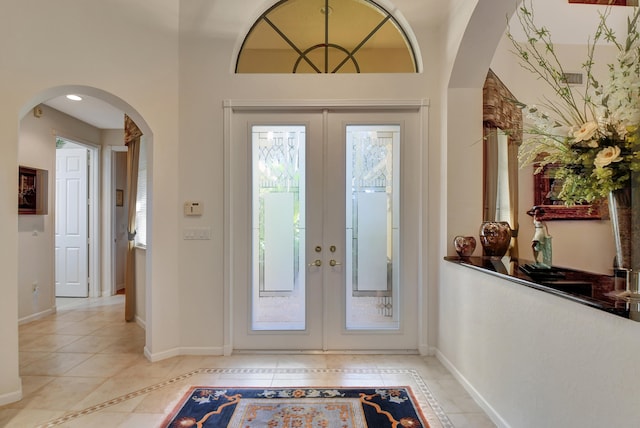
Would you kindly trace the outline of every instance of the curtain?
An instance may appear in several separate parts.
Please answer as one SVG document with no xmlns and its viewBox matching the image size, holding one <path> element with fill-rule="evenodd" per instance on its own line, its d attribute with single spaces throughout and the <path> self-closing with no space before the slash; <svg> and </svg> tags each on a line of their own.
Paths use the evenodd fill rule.
<svg viewBox="0 0 640 428">
<path fill-rule="evenodd" d="M 508 156 L 509 184 L 510 188 L 509 193 L 510 205 L 512 208 L 510 212 L 510 224 L 515 226 L 512 235 L 512 241 L 510 251 L 511 258 L 518 258 L 518 250 L 517 239 L 519 226 L 518 209 L 518 189 L 519 185 L 518 180 L 519 171 L 518 158 L 518 144 L 511 139 L 509 139 L 508 146 Z"/>
<path fill-rule="evenodd" d="M 485 125 L 484 129 L 483 166 L 484 173 L 483 192 L 484 197 L 483 216 L 483 221 L 494 221 L 496 218 L 496 214 L 498 179 L 499 164 L 498 157 L 498 137 L 497 128 L 491 126 Z"/>
<path fill-rule="evenodd" d="M 508 134 L 508 172 L 509 178 L 510 222 L 513 232 L 513 237 L 509 253 L 511 257 L 518 257 L 517 237 L 519 228 L 518 209 L 518 148 L 522 138 L 522 112 L 518 102 L 501 80 L 497 77 L 493 71 L 489 69 L 483 89 L 483 116 L 485 141 L 484 148 L 484 210 L 483 215 L 485 220 L 493 220 L 495 215 L 497 180 L 496 182 L 498 161 L 497 134 L 498 128 Z"/>
<path fill-rule="evenodd" d="M 135 318 L 135 297 L 136 293 L 135 274 L 135 254 L 136 214 L 137 188 L 139 158 L 140 140 L 142 133 L 135 123 L 125 114 L 125 144 L 128 148 L 127 155 L 127 183 L 126 187 L 128 206 L 128 219 L 127 223 L 128 241 L 125 268 L 125 321 L 133 321 Z"/>
</svg>

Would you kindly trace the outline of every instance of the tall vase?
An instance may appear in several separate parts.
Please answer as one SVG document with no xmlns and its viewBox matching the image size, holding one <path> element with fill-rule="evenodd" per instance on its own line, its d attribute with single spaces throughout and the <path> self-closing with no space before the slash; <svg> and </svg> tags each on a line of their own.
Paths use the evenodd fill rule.
<svg viewBox="0 0 640 428">
<path fill-rule="evenodd" d="M 616 253 L 614 267 L 618 269 L 631 269 L 632 219 L 631 188 L 626 186 L 625 188 L 610 192 L 609 195 L 609 208 L 615 247 Z"/>
<path fill-rule="evenodd" d="M 635 194 L 638 190 L 629 186 L 622 189 L 614 191 L 609 194 L 609 208 L 616 253 L 614 267 L 616 279 L 621 276 L 624 278 L 627 296 L 633 299 L 640 299 L 640 218 L 633 212 L 639 210 L 634 208 L 632 201 L 638 197 Z"/>
</svg>

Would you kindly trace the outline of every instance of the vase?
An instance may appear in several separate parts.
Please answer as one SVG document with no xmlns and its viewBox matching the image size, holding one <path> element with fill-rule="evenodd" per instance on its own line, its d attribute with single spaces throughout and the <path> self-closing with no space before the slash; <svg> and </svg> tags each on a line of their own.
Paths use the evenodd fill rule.
<svg viewBox="0 0 640 428">
<path fill-rule="evenodd" d="M 633 299 L 640 299 L 640 238 L 640 218 L 634 211 L 633 200 L 639 198 L 635 193 L 640 190 L 627 187 L 609 193 L 609 209 L 616 254 L 615 255 L 614 266 L 615 278 L 623 278 L 626 295 Z"/>
<path fill-rule="evenodd" d="M 476 239 L 472 236 L 456 236 L 453 241 L 454 246 L 457 253 L 460 257 L 468 257 L 472 255 L 476 247 Z"/>
<path fill-rule="evenodd" d="M 497 221 L 487 221 L 482 223 L 479 232 L 480 242 L 483 248 L 485 256 L 496 257 L 503 257 L 508 250 L 511 242 L 512 232 L 509 223 Z"/>
<path fill-rule="evenodd" d="M 632 218 L 631 189 L 629 186 L 621 189 L 613 191 L 609 193 L 609 209 L 616 254 L 615 255 L 614 268 L 619 269 L 631 269 Z"/>
</svg>

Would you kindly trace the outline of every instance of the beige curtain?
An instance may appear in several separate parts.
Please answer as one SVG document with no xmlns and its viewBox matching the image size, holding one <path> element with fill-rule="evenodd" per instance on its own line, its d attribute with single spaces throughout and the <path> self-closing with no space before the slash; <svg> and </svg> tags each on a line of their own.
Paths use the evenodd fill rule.
<svg viewBox="0 0 640 428">
<path fill-rule="evenodd" d="M 512 207 L 510 214 L 510 224 L 514 226 L 510 251 L 511 258 L 518 258 L 519 256 L 517 240 L 519 225 L 518 210 L 518 192 L 519 182 L 518 178 L 519 174 L 518 155 L 518 144 L 511 139 L 509 139 L 508 148 L 508 157 L 509 161 L 508 165 L 510 190 L 509 191 L 510 207 Z"/>
<path fill-rule="evenodd" d="M 518 148 L 522 138 L 522 112 L 515 98 L 504 84 L 495 74 L 492 70 L 488 71 L 483 90 L 483 119 L 485 134 L 484 157 L 484 210 L 483 215 L 485 220 L 493 220 L 495 216 L 495 210 L 497 190 L 497 168 L 498 162 L 497 157 L 498 151 L 497 144 L 497 128 L 503 130 L 508 136 L 508 158 L 510 213 L 510 225 L 513 230 L 513 236 L 509 253 L 511 257 L 518 257 L 517 237 L 519 228 L 518 209 Z"/>
<path fill-rule="evenodd" d="M 136 211 L 137 189 L 139 157 L 140 139 L 142 133 L 135 123 L 125 114 L 125 143 L 128 147 L 127 156 L 127 189 L 126 187 L 128 206 L 128 245 L 126 257 L 125 272 L 125 321 L 133 321 L 135 318 L 135 297 L 136 293 L 135 274 L 135 259 L 134 242 L 136 231 Z"/>
<path fill-rule="evenodd" d="M 483 218 L 484 221 L 494 221 L 496 217 L 497 191 L 498 183 L 498 137 L 497 128 L 485 125 L 484 130 L 484 135 L 483 160 L 484 164 L 483 168 L 484 172 L 483 193 L 484 197 Z"/>
</svg>

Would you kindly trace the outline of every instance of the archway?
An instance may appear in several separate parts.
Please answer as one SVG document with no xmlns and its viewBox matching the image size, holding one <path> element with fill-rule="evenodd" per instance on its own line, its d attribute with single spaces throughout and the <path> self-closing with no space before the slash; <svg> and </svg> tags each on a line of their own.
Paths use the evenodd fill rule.
<svg viewBox="0 0 640 428">
<path fill-rule="evenodd" d="M 452 66 L 447 87 L 447 96 L 446 127 L 443 131 L 443 141 L 445 141 L 447 165 L 447 193 L 446 200 L 448 213 L 467 212 L 465 216 L 449 216 L 445 219 L 447 235 L 442 246 L 451 243 L 456 231 L 465 230 L 476 230 L 482 219 L 482 163 L 477 160 L 482 158 L 482 144 L 473 144 L 482 140 L 482 89 L 495 50 L 506 28 L 508 16 L 513 14 L 520 1 L 504 0 L 497 0 L 490 2 L 477 2 L 472 12 L 455 55 L 451 62 Z M 454 248 L 442 248 L 446 254 L 451 254 Z M 465 180 L 460 179 L 459 171 L 465 171 Z M 471 182 L 479 183 L 477 187 L 469 186 Z M 469 207 L 478 207 L 477 210 L 469 212 Z"/>
<path fill-rule="evenodd" d="M 71 93 L 95 98 L 109 105 L 122 112 L 122 127 L 124 127 L 124 114 L 128 115 L 134 119 L 144 134 L 145 142 L 150 145 L 153 143 L 153 133 L 144 118 L 129 104 L 122 99 L 108 92 L 93 87 L 76 85 L 65 85 L 47 89 L 39 93 L 22 106 L 19 117 L 21 122 L 30 115 L 34 108 L 54 98 Z M 103 183 L 101 192 L 96 185 L 95 189 L 98 195 L 98 199 L 102 201 L 102 208 L 97 209 L 94 216 L 96 225 L 94 236 L 90 242 L 104 254 L 96 261 L 95 270 L 98 272 L 94 278 L 99 282 L 105 281 L 105 276 L 101 273 L 106 271 L 111 262 L 110 253 L 111 238 L 112 234 L 110 227 L 111 206 L 116 204 L 110 192 L 103 186 L 108 183 Z M 148 275 L 144 284 L 138 284 L 142 296 L 143 312 L 139 318 L 139 324 L 145 324 L 149 311 L 145 311 L 146 301 L 150 291 Z M 108 173 L 108 163 L 102 162 L 103 170 L 99 175 L 96 170 L 100 169 L 97 162 L 91 167 L 95 172 L 95 181 L 101 181 Z M 91 143 L 99 147 L 105 143 L 102 139 L 102 131 L 97 128 L 92 128 L 98 137 Z M 30 291 L 24 289 L 23 281 L 18 280 L 19 306 L 20 304 L 20 295 Z M 107 286 L 95 284 L 94 289 L 98 291 L 91 294 L 95 296 L 101 295 L 100 290 L 106 290 Z M 51 127 L 51 132 L 57 136 L 60 130 L 50 126 L 51 122 L 46 122 L 45 127 Z M 150 269 L 150 257 L 146 257 L 146 265 L 141 266 L 144 270 Z M 48 314 L 51 309 L 36 314 L 34 319 L 40 316 Z M 149 229 L 151 222 L 151 207 L 147 213 Z M 45 234 L 54 235 L 50 224 Z M 149 150 L 149 164 L 152 164 L 152 150 Z M 111 149 L 103 151 L 106 156 L 111 156 Z M 67 136 L 74 137 L 83 135 L 68 135 L 75 131 L 66 131 Z M 49 176 L 49 183 L 52 183 L 53 174 Z M 42 244 L 50 245 L 51 240 Z M 53 198 L 49 197 L 50 206 Z M 22 319 L 20 313 L 17 318 Z M 54 251 L 50 247 L 49 252 Z M 68 126 L 60 124 L 61 127 Z M 49 189 L 53 188 L 50 184 Z"/>
</svg>

